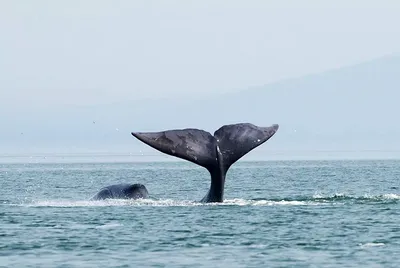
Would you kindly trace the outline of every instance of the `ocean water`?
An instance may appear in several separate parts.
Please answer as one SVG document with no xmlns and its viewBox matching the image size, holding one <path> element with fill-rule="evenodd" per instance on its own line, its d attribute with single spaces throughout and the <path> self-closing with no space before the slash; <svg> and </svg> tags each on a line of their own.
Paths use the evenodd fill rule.
<svg viewBox="0 0 400 268">
<path fill-rule="evenodd" d="M 28 163 L 0 164 L 0 267 L 400 267 L 400 161 L 391 160 L 379 161 L 290 161 L 238 162 L 228 172 L 225 193 L 225 202 L 221 204 L 201 204 L 197 202 L 206 194 L 210 181 L 207 171 L 188 162 L 148 163 Z M 151 199 L 135 201 L 120 200 L 88 201 L 101 187 L 120 182 L 144 183 L 151 194 Z"/>
</svg>

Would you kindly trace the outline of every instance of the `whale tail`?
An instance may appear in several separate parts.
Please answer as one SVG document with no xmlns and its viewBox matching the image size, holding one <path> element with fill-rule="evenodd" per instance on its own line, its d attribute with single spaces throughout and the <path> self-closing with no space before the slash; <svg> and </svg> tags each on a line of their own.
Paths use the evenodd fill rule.
<svg viewBox="0 0 400 268">
<path fill-rule="evenodd" d="M 267 141 L 277 132 L 279 125 L 275 124 L 268 127 L 261 127 L 248 123 L 240 123 L 238 124 L 224 125 L 214 133 L 214 136 L 203 130 L 190 128 L 184 129 L 170 130 L 159 132 L 131 132 L 133 136 L 150 146 L 166 154 L 190 161 L 207 169 L 210 173 L 217 169 L 224 169 L 220 172 L 225 175 L 231 165 L 252 150 Z M 222 156 L 222 160 L 218 154 L 218 149 Z"/>
<path fill-rule="evenodd" d="M 268 140 L 276 133 L 279 128 L 279 124 L 274 124 L 268 127 L 261 127 L 248 123 L 242 123 L 238 124 L 234 124 L 228 125 L 223 126 L 214 133 L 218 146 L 222 155 L 222 164 L 225 174 L 232 164 L 233 164 L 245 155 Z"/>
</svg>

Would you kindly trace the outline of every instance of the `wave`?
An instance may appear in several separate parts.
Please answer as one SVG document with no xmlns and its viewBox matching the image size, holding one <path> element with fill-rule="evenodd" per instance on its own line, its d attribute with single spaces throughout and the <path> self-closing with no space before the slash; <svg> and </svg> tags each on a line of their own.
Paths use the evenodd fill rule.
<svg viewBox="0 0 400 268">
<path fill-rule="evenodd" d="M 362 248 L 378 247 L 386 246 L 385 245 L 384 243 L 374 242 L 369 242 L 371 243 L 367 243 L 363 244 L 361 243 L 358 245 Z"/>
<path fill-rule="evenodd" d="M 178 207 L 201 206 L 246 206 L 281 205 L 307 205 L 306 202 L 296 201 L 289 201 L 281 200 L 283 201 L 260 200 L 231 199 L 226 200 L 222 203 L 202 203 L 193 201 L 165 199 L 161 200 L 144 199 L 138 200 L 127 200 L 109 199 L 111 200 L 89 201 L 82 201 L 60 200 L 50 200 L 34 201 L 30 203 L 20 204 L 20 205 L 28 207 L 96 207 L 119 206 L 142 206 L 165 207 Z"/>
<path fill-rule="evenodd" d="M 8 204 L 13 205 L 29 207 L 96 207 L 119 206 L 142 206 L 165 207 L 213 206 L 306 206 L 327 205 L 331 205 L 351 203 L 379 203 L 396 202 L 400 199 L 400 195 L 389 193 L 391 194 L 373 195 L 368 194 L 361 196 L 355 196 L 338 193 L 331 195 L 323 195 L 317 194 L 311 197 L 310 196 L 293 198 L 271 199 L 258 198 L 256 199 L 227 199 L 222 203 L 202 203 L 194 201 L 183 200 L 161 199 L 157 200 L 151 199 L 127 200 L 117 199 L 101 200 L 97 201 L 81 200 L 39 200 L 17 204 Z"/>
<path fill-rule="evenodd" d="M 325 196 L 317 194 L 312 197 L 317 201 L 340 201 L 338 200 L 345 201 L 365 201 L 369 202 L 371 201 L 375 202 L 390 201 L 400 200 L 400 195 L 391 193 L 387 194 L 374 195 L 370 194 L 365 194 L 361 196 L 349 195 L 348 195 L 341 193 L 337 193 L 337 194 Z"/>
</svg>

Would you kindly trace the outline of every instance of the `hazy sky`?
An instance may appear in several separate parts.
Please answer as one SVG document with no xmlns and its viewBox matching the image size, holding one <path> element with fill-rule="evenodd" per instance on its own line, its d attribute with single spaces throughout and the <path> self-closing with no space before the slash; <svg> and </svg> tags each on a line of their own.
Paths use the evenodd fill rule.
<svg viewBox="0 0 400 268">
<path fill-rule="evenodd" d="M 67 103 L 89 104 L 157 96 L 161 94 L 206 94 L 246 88 L 250 86 L 261 85 L 285 78 L 307 74 L 357 63 L 390 54 L 400 54 L 400 4 L 398 0 L 389 1 L 347 0 L 323 1 L 319 0 L 267 1 L 204 1 L 150 1 L 105 1 L 99 0 L 69 1 L 10 1 L 0 0 L 0 106 L 14 106 L 29 103 L 40 105 Z"/>
</svg>

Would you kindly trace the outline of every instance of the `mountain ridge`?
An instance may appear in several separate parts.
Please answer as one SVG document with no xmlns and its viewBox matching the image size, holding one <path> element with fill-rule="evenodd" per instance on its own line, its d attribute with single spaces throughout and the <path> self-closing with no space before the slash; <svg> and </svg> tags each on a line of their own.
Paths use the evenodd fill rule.
<svg viewBox="0 0 400 268">
<path fill-rule="evenodd" d="M 86 151 L 89 147 L 105 150 L 117 147 L 129 149 L 139 145 L 131 140 L 130 131 L 156 131 L 167 129 L 193 127 L 213 132 L 223 124 L 242 122 L 249 122 L 260 125 L 280 124 L 280 129 L 273 139 L 266 146 L 272 150 L 283 149 L 303 150 L 346 149 L 362 150 L 371 149 L 400 149 L 398 138 L 400 134 L 400 127 L 396 122 L 396 116 L 400 111 L 397 104 L 400 94 L 400 56 L 391 56 L 317 74 L 313 74 L 239 91 L 200 98 L 182 99 L 170 98 L 134 101 L 116 104 L 106 104 L 94 106 L 66 107 L 45 112 L 33 110 L 27 113 L 22 113 L 12 117 L 0 119 L 3 130 L 0 136 L 0 145 L 23 146 L 74 146 Z"/>
</svg>

